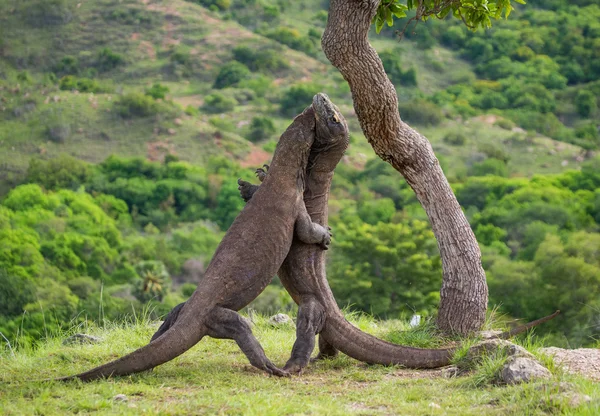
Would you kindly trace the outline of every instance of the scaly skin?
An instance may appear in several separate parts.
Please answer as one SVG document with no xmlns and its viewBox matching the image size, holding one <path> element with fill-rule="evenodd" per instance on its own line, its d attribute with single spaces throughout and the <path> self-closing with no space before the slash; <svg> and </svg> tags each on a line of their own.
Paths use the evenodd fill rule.
<svg viewBox="0 0 600 416">
<path fill-rule="evenodd" d="M 384 341 L 363 332 L 349 323 L 344 317 L 337 305 L 327 281 L 325 267 L 325 256 L 323 252 L 294 238 L 291 249 L 278 273 L 280 280 L 299 307 L 297 321 L 297 338 L 290 357 L 283 370 L 299 374 L 309 362 L 315 343 L 315 335 L 320 333 L 319 342 L 320 355 L 316 358 L 321 358 L 336 355 L 338 350 L 358 360 L 369 363 L 388 365 L 398 364 L 412 368 L 432 368 L 448 365 L 455 349 L 422 349 L 403 346 Z M 309 160 L 304 201 L 312 220 L 327 227 L 327 203 L 334 168 L 340 160 L 348 144 L 348 128 L 345 120 L 337 108 L 325 95 L 315 98 L 313 105 L 317 119 L 315 143 Z M 249 200 L 258 187 L 245 182 L 240 182 L 240 192 L 245 200 Z M 263 169 L 258 169 L 262 180 L 265 176 Z M 275 174 L 270 170 L 266 177 Z"/>
<path fill-rule="evenodd" d="M 105 377 L 125 375 L 150 369 L 171 360 L 189 349 L 207 335 L 214 337 L 234 339 L 254 366 L 271 374 L 283 376 L 288 374 L 277 368 L 267 359 L 261 346 L 252 334 L 248 324 L 235 312 L 247 305 L 261 293 L 276 273 L 287 255 L 294 236 L 309 244 L 325 246 L 330 242 L 330 235 L 327 229 L 311 221 L 303 201 L 305 170 L 315 134 L 315 118 L 312 105 L 296 118 L 279 140 L 270 169 L 274 173 L 264 180 L 263 184 L 232 224 L 217 249 L 207 269 L 204 277 L 188 301 L 175 309 L 168 324 L 149 344 L 119 359 L 86 372 L 58 380 L 80 379 L 86 381 Z"/>
</svg>

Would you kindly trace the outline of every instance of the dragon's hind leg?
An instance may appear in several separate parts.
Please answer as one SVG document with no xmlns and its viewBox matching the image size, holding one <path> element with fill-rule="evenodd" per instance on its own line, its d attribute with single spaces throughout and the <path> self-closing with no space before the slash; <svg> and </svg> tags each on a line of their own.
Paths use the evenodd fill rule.
<svg viewBox="0 0 600 416">
<path fill-rule="evenodd" d="M 220 307 L 216 307 L 209 315 L 206 321 L 206 325 L 208 329 L 207 334 L 213 338 L 224 339 L 234 339 L 242 351 L 247 357 L 253 366 L 273 375 L 280 376 L 290 376 L 287 372 L 275 366 L 266 356 L 262 347 L 254 336 L 248 323 L 236 312 L 232 310 Z"/>
<path fill-rule="evenodd" d="M 315 346 L 315 341 L 316 335 L 322 330 L 326 317 L 325 311 L 321 304 L 313 298 L 309 298 L 302 301 L 299 305 L 297 320 L 296 339 L 292 351 L 291 356 L 284 367 L 284 370 L 298 374 L 302 372 L 303 368 L 307 366 Z"/>
</svg>

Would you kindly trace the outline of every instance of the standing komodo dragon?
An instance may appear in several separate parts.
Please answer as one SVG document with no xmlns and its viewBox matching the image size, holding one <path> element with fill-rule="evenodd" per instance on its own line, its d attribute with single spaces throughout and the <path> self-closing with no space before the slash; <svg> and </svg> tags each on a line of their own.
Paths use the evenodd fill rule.
<svg viewBox="0 0 600 416">
<path fill-rule="evenodd" d="M 338 307 L 330 288 L 326 277 L 324 252 L 295 238 L 288 254 L 278 273 L 281 282 L 299 306 L 297 320 L 297 338 L 290 358 L 284 367 L 286 371 L 300 373 L 308 363 L 315 344 L 315 335 L 320 334 L 319 340 L 320 358 L 336 355 L 338 350 L 356 359 L 367 363 L 389 365 L 398 364 L 411 368 L 432 368 L 448 365 L 455 349 L 422 349 L 403 346 L 387 342 L 365 333 L 348 322 Z M 316 113 L 316 140 L 309 158 L 304 199 L 306 207 L 313 221 L 322 225 L 327 226 L 327 206 L 330 187 L 334 169 L 348 146 L 348 130 L 346 121 L 337 108 L 324 94 L 319 98 L 315 97 L 315 108 L 320 108 Z M 238 180 L 242 197 L 247 201 L 251 199 L 254 192 L 261 187 Z M 499 336 L 501 338 L 507 338 L 555 316 L 547 317 L 522 326 Z M 276 172 L 269 169 L 268 176 L 262 169 L 258 169 L 259 178 L 263 180 Z"/>
<path fill-rule="evenodd" d="M 327 248 L 331 236 L 327 229 L 311 221 L 303 201 L 306 165 L 315 136 L 315 117 L 312 105 L 296 118 L 281 137 L 275 151 L 271 169 L 272 173 L 237 217 L 219 245 L 198 287 L 184 306 L 179 308 L 171 327 L 147 345 L 119 359 L 80 374 L 62 378 L 58 380 L 80 379 L 85 381 L 105 377 L 130 374 L 150 369 L 171 360 L 188 350 L 206 335 L 217 338 L 234 339 L 245 354 L 252 365 L 271 374 L 283 376 L 288 374 L 276 367 L 269 361 L 260 345 L 252 334 L 249 326 L 236 311 L 247 305 L 263 291 L 282 264 L 290 248 L 294 235 L 308 244 L 320 245 L 319 250 Z"/>
</svg>

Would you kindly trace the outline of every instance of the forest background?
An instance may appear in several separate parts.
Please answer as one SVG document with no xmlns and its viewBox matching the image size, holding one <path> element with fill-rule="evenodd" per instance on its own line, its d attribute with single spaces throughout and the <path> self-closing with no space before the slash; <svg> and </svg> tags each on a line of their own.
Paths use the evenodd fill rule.
<svg viewBox="0 0 600 416">
<path fill-rule="evenodd" d="M 374 155 L 354 116 L 349 87 L 320 51 L 319 40 L 327 18 L 327 1 L 251 0 L 0 0 L 0 331 L 13 346 L 28 344 L 84 321 L 122 320 L 143 313 L 161 316 L 192 293 L 223 234 L 244 204 L 237 192 L 236 178 L 252 179 L 253 169 L 268 161 L 280 133 L 317 92 L 326 92 L 349 119 L 352 145 L 336 171 L 330 203 L 330 223 L 336 236 L 328 260 L 328 278 L 340 305 L 388 319 L 435 315 L 441 281 L 441 260 L 426 215 L 399 173 Z M 597 1 L 534 1 L 518 6 L 508 20 L 495 22 L 491 30 L 471 32 L 458 20 L 429 21 L 409 26 L 400 42 L 395 32 L 406 27 L 403 20 L 371 37 L 398 92 L 400 116 L 429 138 L 477 237 L 490 290 L 490 305 L 510 317 L 532 320 L 560 308 L 564 314 L 537 330 L 552 344 L 562 346 L 598 346 L 600 335 L 600 165 L 600 7 Z M 276 279 L 250 307 L 263 313 L 292 309 L 293 303 Z"/>
</svg>

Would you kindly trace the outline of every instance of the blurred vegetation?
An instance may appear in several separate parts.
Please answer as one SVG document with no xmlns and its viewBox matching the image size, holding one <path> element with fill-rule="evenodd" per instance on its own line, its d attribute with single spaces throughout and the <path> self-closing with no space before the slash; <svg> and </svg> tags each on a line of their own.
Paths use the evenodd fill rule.
<svg viewBox="0 0 600 416">
<path fill-rule="evenodd" d="M 256 153 L 273 150 L 276 136 L 321 90 L 329 94 L 347 117 L 352 133 L 350 150 L 336 172 L 330 204 L 330 221 L 336 235 L 327 266 L 330 281 L 340 305 L 388 318 L 435 315 L 442 270 L 436 242 L 412 190 L 390 166 L 377 159 L 360 133 L 347 84 L 328 64 L 318 44 L 327 16 L 324 2 L 198 0 L 174 3 L 168 11 L 133 0 L 0 2 L 0 333 L 24 345 L 85 320 L 120 320 L 126 315 L 150 307 L 154 319 L 189 296 L 222 236 L 243 205 L 234 179 L 252 179 L 253 163 Z M 400 117 L 429 137 L 481 244 L 492 304 L 510 316 L 531 320 L 561 308 L 563 315 L 537 330 L 558 345 L 593 345 L 600 336 L 599 288 L 600 161 L 593 156 L 600 148 L 600 7 L 591 1 L 531 1 L 488 30 L 472 32 L 456 19 L 423 22 L 407 31 L 399 44 L 392 29 L 371 37 L 398 92 Z M 290 299 L 276 281 L 253 306 L 257 310 L 273 312 L 290 307 Z M 407 20 L 397 20 L 393 28 L 402 31 Z"/>
</svg>

